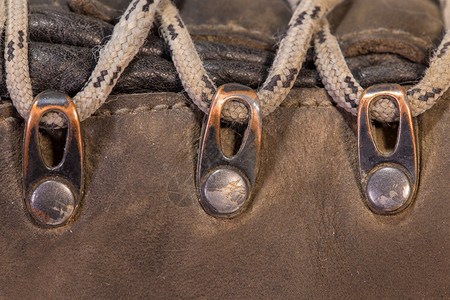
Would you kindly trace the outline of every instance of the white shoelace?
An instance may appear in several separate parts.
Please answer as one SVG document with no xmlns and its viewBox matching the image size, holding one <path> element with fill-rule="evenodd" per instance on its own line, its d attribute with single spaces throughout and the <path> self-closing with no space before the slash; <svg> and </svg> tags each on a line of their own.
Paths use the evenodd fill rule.
<svg viewBox="0 0 450 300">
<path fill-rule="evenodd" d="M 289 23 L 285 36 L 282 40 L 273 63 L 266 80 L 257 92 L 261 103 L 262 115 L 267 115 L 275 110 L 283 101 L 293 86 L 304 61 L 314 32 L 323 16 L 343 0 L 303 0 L 296 8 Z M 174 63 L 184 88 L 191 99 L 203 112 L 208 113 L 210 103 L 216 91 L 216 87 L 206 72 L 196 50 L 186 27 L 183 23 L 175 6 L 168 0 L 164 0 L 159 8 L 161 23 L 162 33 L 171 50 Z M 242 104 L 236 102 L 225 106 L 222 112 L 222 117 L 227 120 L 240 122 L 246 118 L 247 110 Z"/>
<path fill-rule="evenodd" d="M 195 48 L 189 33 L 176 8 L 170 0 L 135 0 L 129 6 L 115 27 L 112 37 L 101 51 L 98 62 L 90 78 L 83 88 L 73 99 L 81 120 L 88 118 L 104 103 L 123 71 L 128 65 L 144 42 L 153 23 L 156 11 L 159 15 L 162 33 L 171 50 L 173 61 L 185 90 L 194 103 L 206 113 L 216 90 L 215 84 L 209 77 Z M 360 96 L 363 90 L 352 75 L 324 16 L 342 0 L 304 0 L 297 4 L 298 0 L 288 0 L 294 11 L 284 38 L 281 42 L 267 79 L 257 92 L 261 102 L 263 116 L 267 115 L 276 109 L 286 97 L 293 85 L 301 68 L 312 37 L 315 31 L 316 65 L 326 89 L 337 104 L 356 115 Z M 0 24 L 6 24 L 5 58 L 7 85 L 13 104 L 21 115 L 26 119 L 33 100 L 33 95 L 29 73 L 27 32 L 28 26 L 27 0 L 6 0 L 6 15 L 4 2 L 0 0 Z M 416 85 L 408 90 L 413 114 L 417 116 L 433 106 L 450 85 L 450 32 L 447 32 L 431 61 L 423 79 Z M 372 111 L 373 117 L 381 121 L 394 121 L 399 113 L 394 104 L 386 99 L 377 102 Z M 225 119 L 240 122 L 246 118 L 247 110 L 242 104 L 234 102 L 224 108 L 222 115 Z M 49 114 L 44 121 L 49 125 L 62 126 L 63 120 L 56 114 Z M 449 27 L 450 9 L 441 1 L 447 29 Z"/>
<path fill-rule="evenodd" d="M 73 99 L 81 121 L 93 114 L 106 100 L 120 76 L 143 44 L 153 23 L 157 6 L 160 4 L 161 0 L 135 0 L 129 6 L 115 27 L 111 38 L 101 51 L 97 64 L 89 79 L 83 88 Z M 13 104 L 22 117 L 27 118 L 29 111 L 34 100 L 29 72 L 27 31 L 28 27 L 28 9 L 26 0 L 6 0 L 6 35 L 5 50 L 6 82 Z M 45 115 L 42 121 L 52 126 L 60 127 L 65 123 L 57 113 Z M 2 28 L 5 21 L 5 11 L 4 0 L 0 0 L 0 20 Z"/>
<path fill-rule="evenodd" d="M 316 59 L 315 63 L 325 88 L 334 101 L 341 107 L 357 116 L 359 101 L 364 90 L 354 78 L 346 63 L 345 59 L 339 47 L 337 39 L 331 34 L 329 25 L 326 19 L 323 19 L 321 28 L 315 36 L 315 45 Z M 438 101 L 444 92 L 448 90 L 450 83 L 450 32 L 448 29 L 439 46 L 431 59 L 430 65 L 421 81 L 407 90 L 407 93 L 413 116 L 417 116 L 429 109 Z M 376 102 L 371 110 L 373 118 L 379 121 L 386 122 L 391 122 L 398 119 L 398 108 L 388 99 L 381 99 Z M 450 5 L 444 6 L 446 1 L 441 1 L 441 5 L 445 19 L 446 28 L 448 28 L 450 21 Z"/>
</svg>

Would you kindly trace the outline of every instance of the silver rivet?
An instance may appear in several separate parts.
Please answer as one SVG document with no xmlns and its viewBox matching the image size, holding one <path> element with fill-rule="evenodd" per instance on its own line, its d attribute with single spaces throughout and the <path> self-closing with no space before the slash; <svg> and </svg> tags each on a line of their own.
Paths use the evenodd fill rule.
<svg viewBox="0 0 450 300">
<path fill-rule="evenodd" d="M 374 209 L 381 212 L 392 212 L 404 206 L 408 203 L 411 193 L 411 187 L 409 179 L 403 171 L 394 167 L 384 167 L 372 173 L 367 183 L 367 190 L 368 200 L 370 201 L 369 205 Z"/>
<path fill-rule="evenodd" d="M 64 225 L 75 213 L 82 195 L 83 183 L 83 149 L 80 124 L 76 108 L 70 98 L 60 92 L 52 91 L 47 91 L 38 95 L 34 101 L 27 119 L 24 136 L 23 153 L 23 195 L 29 212 L 38 224 L 54 227 Z M 41 147 L 39 130 L 41 117 L 50 111 L 59 113 L 64 117 L 66 126 L 66 137 L 64 154 L 59 164 L 54 167 L 48 166 L 41 155 Z"/>
<path fill-rule="evenodd" d="M 74 212 L 76 200 L 72 191 L 66 184 L 53 180 L 47 180 L 37 186 L 33 192 L 29 203 L 33 217 L 39 222 L 45 225 L 55 226 L 63 224 L 71 217 L 73 212 Z"/>
<path fill-rule="evenodd" d="M 197 171 L 197 185 L 199 197 L 199 201 L 206 213 L 217 218 L 232 218 L 243 212 L 249 201 L 257 177 L 259 161 L 261 140 L 261 129 L 262 125 L 260 104 L 257 94 L 250 88 L 237 84 L 228 84 L 222 86 L 218 89 L 210 106 L 210 113 L 204 118 Z M 238 151 L 231 158 L 222 152 L 220 128 L 222 108 L 227 101 L 239 101 L 247 107 L 249 115 L 248 124 Z"/>
<path fill-rule="evenodd" d="M 204 194 L 207 201 L 213 210 L 220 214 L 231 214 L 240 209 L 248 197 L 248 187 L 245 179 L 236 171 L 226 168 L 222 168 L 211 173 L 206 180 L 204 186 Z"/>
</svg>

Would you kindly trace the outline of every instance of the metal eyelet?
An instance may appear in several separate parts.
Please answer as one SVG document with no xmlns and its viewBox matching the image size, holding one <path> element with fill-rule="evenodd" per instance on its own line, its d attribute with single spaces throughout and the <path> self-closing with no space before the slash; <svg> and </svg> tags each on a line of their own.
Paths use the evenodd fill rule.
<svg viewBox="0 0 450 300">
<path fill-rule="evenodd" d="M 242 212 L 248 204 L 258 171 L 261 136 L 261 116 L 259 99 L 253 90 L 245 86 L 237 84 L 226 84 L 219 88 L 211 104 L 209 114 L 204 121 L 198 166 L 198 176 L 197 185 L 199 196 L 199 202 L 207 213 L 215 217 L 224 218 L 233 218 Z M 247 106 L 249 113 L 249 120 L 240 149 L 233 157 L 228 157 L 223 153 L 220 140 L 220 118 L 223 106 L 229 100 L 239 101 Z"/>
<path fill-rule="evenodd" d="M 360 175 L 367 206 L 375 213 L 385 215 L 399 213 L 410 206 L 414 198 L 418 184 L 418 175 L 419 169 L 416 139 L 411 112 L 405 91 L 401 86 L 394 84 L 372 86 L 367 89 L 361 97 L 358 113 L 358 148 Z M 370 102 L 382 96 L 387 97 L 394 100 L 399 110 L 399 124 L 397 140 L 394 151 L 389 154 L 384 154 L 378 149 L 371 131 L 370 110 Z"/>
<path fill-rule="evenodd" d="M 57 227 L 65 224 L 75 215 L 82 194 L 83 178 L 83 155 L 80 125 L 76 109 L 70 98 L 64 94 L 56 91 L 47 91 L 38 95 L 33 104 L 26 124 L 24 138 L 23 173 L 23 186 L 25 202 L 30 214 L 39 225 Z M 51 111 L 62 113 L 66 119 L 67 131 L 65 150 L 62 160 L 56 167 L 50 167 L 44 162 L 41 152 L 39 137 L 39 126 L 40 120 L 44 114 Z"/>
</svg>

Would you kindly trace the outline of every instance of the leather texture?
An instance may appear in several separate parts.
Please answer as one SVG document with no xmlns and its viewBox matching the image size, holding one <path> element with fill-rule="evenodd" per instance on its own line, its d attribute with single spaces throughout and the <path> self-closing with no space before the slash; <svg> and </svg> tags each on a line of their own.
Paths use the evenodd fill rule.
<svg viewBox="0 0 450 300">
<path fill-rule="evenodd" d="M 258 1 L 258 6 L 272 8 L 263 11 L 257 10 L 251 2 L 244 5 L 238 1 L 212 2 L 196 0 L 183 1 L 181 13 L 192 33 L 198 51 L 211 78 L 219 85 L 230 82 L 238 82 L 253 88 L 260 86 L 265 79 L 274 57 L 273 45 L 280 39 L 289 19 L 290 13 L 286 3 L 282 0 L 273 1 L 263 0 Z M 98 19 L 77 14 L 61 8 L 61 4 L 56 7 L 43 4 L 43 0 L 32 1 L 30 20 L 30 69 L 33 89 L 36 94 L 47 89 L 57 89 L 73 95 L 81 89 L 95 66 L 98 48 L 107 41 L 112 32 L 113 25 Z M 417 1 L 415 7 L 405 0 L 403 5 L 396 4 L 391 10 L 398 11 L 398 7 L 412 7 L 410 11 L 422 12 L 425 8 L 430 18 L 422 20 L 427 26 L 426 39 L 422 34 L 418 37 L 410 33 L 403 33 L 400 25 L 409 24 L 410 14 L 401 14 L 396 18 L 403 20 L 391 26 L 396 30 L 387 29 L 374 38 L 368 38 L 366 33 L 359 36 L 353 29 L 362 27 L 364 31 L 371 30 L 365 22 L 365 16 L 373 16 L 372 11 L 361 9 L 355 13 L 353 8 L 367 5 L 360 1 L 336 10 L 340 21 L 334 21 L 337 32 L 342 39 L 344 52 L 349 54 L 348 62 L 355 77 L 365 87 L 379 82 L 408 83 L 413 82 L 422 76 L 431 43 L 440 37 L 442 24 L 433 20 L 439 20 L 437 5 L 425 0 Z M 180 92 L 183 88 L 171 61 L 168 48 L 153 29 L 139 54 L 126 70 L 119 80 L 113 92 L 115 94 L 137 92 L 169 91 Z M 322 86 L 313 62 L 313 53 L 311 50 L 294 86 L 307 87 Z M 4 75 L 0 83 L 0 96 L 8 97 Z M 117 0 L 114 7 L 124 7 Z M 205 6 L 204 10 L 192 9 Z M 219 11 L 222 18 L 216 18 Z M 360 18 L 353 17 L 359 12 Z M 352 27 L 345 22 L 357 25 Z M 376 16 L 383 14 L 382 9 Z M 244 19 L 241 15 L 250 15 Z M 405 43 L 405 35 L 409 38 Z"/>
<path fill-rule="evenodd" d="M 450 225 L 449 146 L 450 102 L 448 93 L 430 110 L 417 118 L 421 170 L 417 197 L 412 207 L 398 216 L 375 216 L 364 206 L 358 171 L 355 119 L 335 107 L 320 84 L 310 56 L 296 85 L 280 108 L 263 120 L 261 169 L 250 207 L 240 216 L 231 220 L 221 220 L 208 216 L 198 203 L 195 174 L 203 113 L 192 107 L 185 97 L 164 43 L 152 32 L 147 44 L 121 78 L 113 96 L 94 115 L 81 124 L 85 154 L 85 194 L 75 222 L 58 229 L 43 229 L 35 225 L 26 211 L 22 195 L 22 151 L 23 123 L 8 100 L 0 101 L 0 298 L 13 299 L 34 298 L 96 298 L 309 299 L 445 299 L 450 297 Z M 192 25 L 196 42 L 207 69 L 218 84 L 234 81 L 256 87 L 263 81 L 274 55 L 275 35 L 282 32 L 289 19 L 288 5 L 282 1 L 261 0 L 257 8 L 251 1 L 229 0 L 186 0 L 179 3 L 185 22 Z M 409 25 L 413 13 L 437 16 L 436 3 L 428 1 L 384 0 L 381 4 L 392 9 L 407 7 L 410 14 L 398 14 L 399 20 L 366 25 L 367 18 L 392 18 L 382 10 L 359 9 L 360 15 L 351 11 L 368 1 L 356 0 L 342 4 L 330 18 L 343 46 L 348 45 L 349 65 L 364 85 L 385 82 L 410 82 L 418 80 L 426 66 L 426 59 L 413 59 L 393 48 L 367 47 L 370 43 L 392 45 L 391 40 L 401 39 L 406 53 L 421 53 L 425 58 L 441 33 L 441 28 L 422 18 L 417 26 Z M 32 9 L 30 18 L 31 70 L 35 92 L 53 87 L 74 94 L 83 85 L 95 63 L 92 47 L 105 42 L 113 25 L 95 18 L 43 6 L 43 1 L 36 1 L 42 6 Z M 381 36 L 361 42 L 365 35 L 358 35 L 359 26 L 365 30 L 381 25 L 387 27 Z M 415 38 L 398 37 L 392 30 L 406 32 Z M 1 94 L 6 95 L 4 80 L 0 84 Z M 114 1 L 113 9 L 119 9 L 122 1 Z M 415 44 L 419 39 L 427 41 L 428 45 Z M 354 37 L 357 42 L 347 42 L 346 36 Z"/>
<path fill-rule="evenodd" d="M 429 48 L 433 43 L 438 44 L 441 37 L 442 23 L 440 16 L 439 6 L 430 1 L 412 0 L 389 1 L 380 3 L 379 1 L 364 0 L 354 1 L 345 16 L 339 24 L 336 30 L 341 42 L 341 48 L 345 56 L 347 57 L 370 53 L 384 53 L 388 52 L 398 54 L 414 62 L 421 63 L 426 61 Z"/>
<path fill-rule="evenodd" d="M 8 298 L 209 298 L 213 299 L 262 298 L 321 299 L 325 298 L 384 299 L 432 299 L 447 298 L 449 294 L 449 184 L 448 128 L 450 113 L 448 97 L 419 119 L 421 158 L 420 184 L 414 205 L 406 212 L 397 216 L 383 217 L 373 215 L 363 204 L 357 164 L 356 134 L 332 105 L 323 89 L 293 90 L 286 104 L 264 120 L 261 170 L 251 207 L 239 217 L 231 220 L 219 220 L 205 214 L 198 202 L 195 184 L 195 173 L 201 117 L 185 106 L 183 96 L 171 93 L 120 96 L 113 99 L 94 116 L 82 123 L 85 149 L 85 195 L 78 219 L 71 225 L 56 230 L 44 230 L 34 225 L 27 214 L 22 197 L 21 174 L 22 123 L 14 118 L 3 118 L 0 123 L 1 199 L 0 266 L 1 296 Z"/>
</svg>

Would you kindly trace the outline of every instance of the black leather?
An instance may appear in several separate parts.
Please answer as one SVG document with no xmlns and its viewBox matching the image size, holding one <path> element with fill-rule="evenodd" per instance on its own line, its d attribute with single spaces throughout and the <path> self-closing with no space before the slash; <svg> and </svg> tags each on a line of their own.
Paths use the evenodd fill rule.
<svg viewBox="0 0 450 300">
<path fill-rule="evenodd" d="M 63 91 L 73 96 L 83 87 L 95 65 L 99 47 L 105 44 L 112 33 L 113 25 L 98 19 L 74 13 L 62 8 L 41 4 L 30 8 L 29 31 L 30 41 L 30 72 L 34 92 L 38 93 L 49 88 Z M 226 42 L 202 40 L 193 40 L 200 56 L 204 62 L 205 68 L 217 85 L 232 82 L 238 82 L 256 89 L 265 79 L 275 54 L 273 50 L 265 50 Z M 183 88 L 170 58 L 170 50 L 154 29 L 150 32 L 149 37 L 137 56 L 127 68 L 114 89 L 112 94 L 157 91 L 181 92 Z M 349 58 L 348 62 L 354 75 L 364 86 L 382 82 L 394 82 L 398 83 L 413 82 L 422 76 L 425 66 L 418 63 L 413 63 L 399 55 L 391 54 L 372 54 L 371 56 L 363 55 Z M 295 83 L 295 87 L 313 87 L 322 85 L 313 63 L 313 52 L 309 51 L 303 67 Z M 8 97 L 5 81 L 4 71 L 0 84 L 0 96 Z"/>
</svg>

